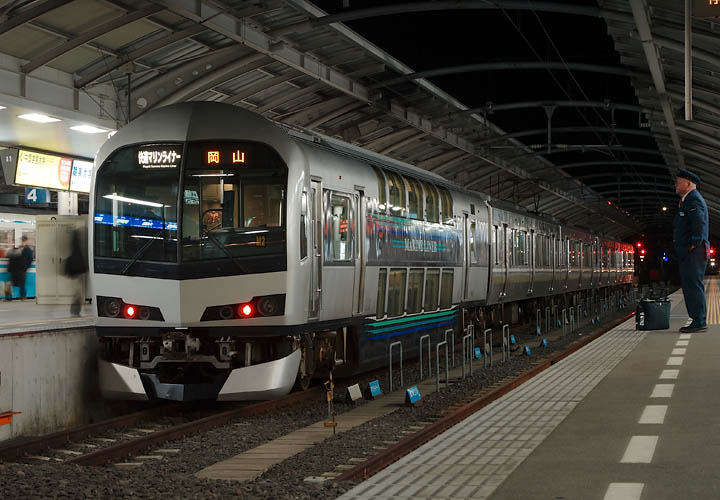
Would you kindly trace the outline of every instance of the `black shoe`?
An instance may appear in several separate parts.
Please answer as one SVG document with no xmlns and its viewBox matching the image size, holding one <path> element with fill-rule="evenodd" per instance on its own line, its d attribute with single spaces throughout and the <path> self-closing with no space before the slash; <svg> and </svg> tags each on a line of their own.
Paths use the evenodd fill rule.
<svg viewBox="0 0 720 500">
<path fill-rule="evenodd" d="M 682 327 L 678 330 L 682 333 L 688 333 L 703 332 L 707 331 L 707 326 L 700 326 L 698 327 L 689 326 L 685 327 Z"/>
</svg>

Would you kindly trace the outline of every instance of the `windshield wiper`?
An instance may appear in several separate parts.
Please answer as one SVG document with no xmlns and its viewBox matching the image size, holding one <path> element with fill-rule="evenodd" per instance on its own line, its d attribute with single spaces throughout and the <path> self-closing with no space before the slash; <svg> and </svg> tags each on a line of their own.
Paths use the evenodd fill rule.
<svg viewBox="0 0 720 500">
<path fill-rule="evenodd" d="M 245 269 L 236 259 L 232 254 L 211 232 L 208 231 L 204 233 L 208 238 L 212 242 L 225 253 L 225 254 L 244 275 L 248 273 Z"/>
<path fill-rule="evenodd" d="M 159 236 L 167 231 L 165 228 L 161 229 L 152 236 L 150 238 L 133 256 L 126 266 L 125 266 L 121 272 L 122 275 L 125 275 L 130 268 L 143 256 L 153 243 L 159 239 L 166 240 L 164 235 L 161 239 Z"/>
</svg>

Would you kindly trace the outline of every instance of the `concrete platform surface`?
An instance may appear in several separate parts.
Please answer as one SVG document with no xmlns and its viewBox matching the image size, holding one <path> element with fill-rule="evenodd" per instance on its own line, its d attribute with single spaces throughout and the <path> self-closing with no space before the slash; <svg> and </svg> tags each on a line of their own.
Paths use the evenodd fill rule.
<svg viewBox="0 0 720 500">
<path fill-rule="evenodd" d="M 662 331 L 640 332 L 634 330 L 634 317 L 595 341 L 343 495 L 342 500 L 377 499 L 526 499 L 637 500 L 720 499 L 720 475 L 716 474 L 720 456 L 720 398 L 717 387 L 720 382 L 720 334 L 716 311 L 720 311 L 720 279 L 714 278 L 706 281 L 711 326 L 706 333 L 680 334 L 677 329 L 688 322 L 681 291 L 672 295 L 671 329 Z"/>
<path fill-rule="evenodd" d="M 93 315 L 93 305 L 89 304 L 82 305 L 80 316 L 71 316 L 69 305 L 37 305 L 33 298 L 23 301 L 18 300 L 6 301 L 0 301 L 0 335 L 26 332 L 49 331 L 60 329 L 94 326 L 95 322 Z"/>
</svg>

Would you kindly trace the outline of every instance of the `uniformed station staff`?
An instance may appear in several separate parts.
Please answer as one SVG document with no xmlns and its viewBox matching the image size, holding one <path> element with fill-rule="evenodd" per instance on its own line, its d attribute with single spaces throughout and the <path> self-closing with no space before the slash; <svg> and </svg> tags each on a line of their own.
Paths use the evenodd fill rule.
<svg viewBox="0 0 720 500">
<path fill-rule="evenodd" d="M 676 193 L 682 197 L 674 222 L 674 233 L 673 237 L 675 250 L 679 260 L 679 268 L 683 293 L 687 310 L 692 322 L 687 326 L 680 328 L 680 332 L 686 333 L 703 331 L 707 330 L 706 315 L 706 303 L 703 279 L 709 256 L 709 246 L 708 235 L 709 229 L 707 204 L 696 188 L 701 181 L 699 176 L 684 169 L 680 169 L 676 177 L 675 186 Z"/>
</svg>

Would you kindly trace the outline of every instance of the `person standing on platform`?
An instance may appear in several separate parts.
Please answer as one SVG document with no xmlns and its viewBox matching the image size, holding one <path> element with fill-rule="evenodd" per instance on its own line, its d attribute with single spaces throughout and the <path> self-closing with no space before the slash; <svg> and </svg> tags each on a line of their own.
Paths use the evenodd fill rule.
<svg viewBox="0 0 720 500">
<path fill-rule="evenodd" d="M 8 270 L 11 280 L 11 287 L 14 287 L 19 288 L 21 298 L 24 299 L 26 293 L 25 290 L 25 277 L 26 271 L 21 249 L 16 247 L 8 252 Z M 13 290 L 11 288 L 7 300 L 12 300 Z"/>
<path fill-rule="evenodd" d="M 676 193 L 682 197 L 674 221 L 674 233 L 673 238 L 675 250 L 679 260 L 679 267 L 682 289 L 688 314 L 692 320 L 689 325 L 680 328 L 680 332 L 686 333 L 707 331 L 706 316 L 706 302 L 704 284 L 703 280 L 709 256 L 709 243 L 708 239 L 709 227 L 707 204 L 696 188 L 700 181 L 700 177 L 695 174 L 684 169 L 680 169 L 676 177 L 675 186 Z"/>
<path fill-rule="evenodd" d="M 80 314 L 84 297 L 84 276 L 87 272 L 88 268 L 87 261 L 84 254 L 81 242 L 81 239 L 78 228 L 73 232 L 71 244 L 71 255 L 66 259 L 65 266 L 65 274 L 75 281 L 74 288 L 74 296 L 70 311 L 73 316 L 79 316 Z"/>
</svg>

